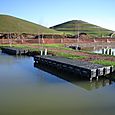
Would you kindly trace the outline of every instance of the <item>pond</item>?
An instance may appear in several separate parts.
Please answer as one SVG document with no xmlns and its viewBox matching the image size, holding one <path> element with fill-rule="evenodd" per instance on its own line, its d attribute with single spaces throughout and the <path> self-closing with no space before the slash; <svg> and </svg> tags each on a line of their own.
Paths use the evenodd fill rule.
<svg viewBox="0 0 115 115">
<path fill-rule="evenodd" d="M 0 56 L 0 115 L 114 115 L 115 111 L 115 83 L 110 81 L 106 79 L 101 79 L 97 81 L 90 82 L 86 80 L 75 80 L 73 81 L 64 79 L 64 77 L 61 78 L 62 74 L 59 75 L 60 71 L 58 74 L 52 74 L 51 72 L 45 71 L 42 67 L 36 68 L 34 65 L 34 61 L 32 57 L 19 57 L 11 56 L 4 54 L 1 53 Z M 70 74 L 69 76 L 70 78 L 74 75 Z M 75 76 L 78 77 L 80 76 Z"/>
</svg>

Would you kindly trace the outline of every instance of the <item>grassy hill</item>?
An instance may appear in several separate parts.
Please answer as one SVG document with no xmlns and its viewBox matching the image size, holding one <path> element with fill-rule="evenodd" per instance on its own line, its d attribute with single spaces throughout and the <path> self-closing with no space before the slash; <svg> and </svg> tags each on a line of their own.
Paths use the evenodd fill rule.
<svg viewBox="0 0 115 115">
<path fill-rule="evenodd" d="M 60 31 L 66 34 L 74 35 L 78 35 L 77 34 L 79 30 L 79 33 L 84 33 L 94 36 L 98 36 L 99 37 L 104 36 L 108 36 L 111 32 L 112 34 L 112 30 L 110 30 L 97 26 L 80 20 L 71 20 L 73 21 L 69 21 L 58 25 L 56 25 L 52 27 L 49 27 L 58 31 Z"/>
<path fill-rule="evenodd" d="M 42 33 L 46 34 L 44 33 L 49 34 L 59 34 L 61 33 L 54 30 L 47 28 L 38 24 L 33 23 L 22 19 L 17 18 L 12 16 L 4 15 L 0 15 L 0 32 L 13 32 L 28 33 L 40 33 L 44 34 Z"/>
</svg>

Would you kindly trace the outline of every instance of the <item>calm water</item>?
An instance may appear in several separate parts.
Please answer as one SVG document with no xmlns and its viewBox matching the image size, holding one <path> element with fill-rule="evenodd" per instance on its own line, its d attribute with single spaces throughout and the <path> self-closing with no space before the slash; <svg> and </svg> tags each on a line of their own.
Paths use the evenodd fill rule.
<svg viewBox="0 0 115 115">
<path fill-rule="evenodd" d="M 42 70 L 35 67 L 34 68 L 34 63 L 33 58 L 29 57 L 15 57 L 3 54 L 0 54 L 0 115 L 114 115 L 115 113 L 115 83 L 112 83 L 108 80 L 101 79 L 98 82 L 94 81 L 91 83 L 87 81 L 73 81 L 73 83 L 67 81 L 63 79 L 61 79 L 50 73 L 48 73 Z"/>
</svg>

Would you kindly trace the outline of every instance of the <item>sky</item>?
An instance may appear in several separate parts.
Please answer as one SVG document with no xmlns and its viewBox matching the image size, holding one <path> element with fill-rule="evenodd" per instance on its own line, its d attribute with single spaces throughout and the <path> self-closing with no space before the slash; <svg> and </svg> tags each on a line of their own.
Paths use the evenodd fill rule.
<svg viewBox="0 0 115 115">
<path fill-rule="evenodd" d="M 111 30 L 115 31 L 115 0 L 0 0 L 0 14 L 4 14 L 13 16 L 30 21 L 44 26 L 49 27 L 65 22 L 72 20 L 80 20 L 88 22 Z"/>
</svg>

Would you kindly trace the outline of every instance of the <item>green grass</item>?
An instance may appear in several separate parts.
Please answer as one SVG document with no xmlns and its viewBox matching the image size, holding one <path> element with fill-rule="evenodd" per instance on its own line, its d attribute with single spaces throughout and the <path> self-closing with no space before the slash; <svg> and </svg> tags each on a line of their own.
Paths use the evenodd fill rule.
<svg viewBox="0 0 115 115">
<path fill-rule="evenodd" d="M 80 56 L 72 54 L 61 52 L 56 52 L 49 50 L 48 52 L 49 54 L 53 54 L 53 55 L 67 58 L 74 59 L 83 59 L 87 57 L 85 56 Z M 41 49 L 36 48 L 32 48 L 28 46 L 24 45 L 12 45 L 12 47 L 20 49 L 23 49 L 33 51 L 38 51 Z M 53 48 L 59 48 L 69 50 L 73 50 L 69 48 L 64 48 L 64 45 L 62 44 L 43 44 L 44 48 L 50 47 Z M 5 45 L 0 45 L 0 47 L 5 46 L 7 46 L 5 47 L 9 46 L 9 44 Z M 37 44 L 32 44 L 35 45 L 39 45 Z"/>
<path fill-rule="evenodd" d="M 102 60 L 96 60 L 92 61 L 92 63 L 99 64 L 107 66 L 114 66 L 115 68 L 115 62 L 114 61 Z"/>
<path fill-rule="evenodd" d="M 101 27 L 97 26 L 93 24 L 88 23 L 80 20 L 71 20 L 73 21 L 69 21 L 52 27 L 50 27 L 58 31 L 61 31 L 65 33 L 66 34 L 71 34 L 71 35 L 75 34 L 73 35 L 77 34 L 78 29 L 80 33 L 86 33 L 90 35 L 96 36 L 100 36 L 101 38 L 102 34 L 104 36 L 108 36 L 111 32 L 112 34 L 112 31 Z"/>
<path fill-rule="evenodd" d="M 22 49 L 27 48 L 29 48 L 29 46 L 25 45 L 18 45 L 12 44 L 11 47 L 14 47 Z M 0 44 L 0 47 L 3 47 L 1 46 L 6 47 L 10 47 L 10 45 L 8 44 Z"/>
<path fill-rule="evenodd" d="M 83 59 L 87 57 L 85 56 L 80 56 L 72 54 L 70 54 L 62 52 L 55 52 L 57 53 L 53 52 L 52 52 L 54 55 L 67 58 L 72 59 Z"/>
<path fill-rule="evenodd" d="M 24 33 L 35 33 L 39 34 L 37 33 L 42 34 L 40 33 L 45 34 L 49 34 L 47 33 L 52 34 L 56 34 L 61 33 L 54 30 L 47 28 L 38 24 L 33 23 L 22 19 L 17 18 L 12 16 L 4 15 L 0 15 L 0 32 L 9 32 Z"/>
<path fill-rule="evenodd" d="M 14 45 L 10 46 L 18 49 L 23 49 L 31 51 L 38 51 L 40 50 L 36 48 L 32 48 L 26 45 L 16 45 L 12 44 Z M 10 47 L 9 44 L 1 45 L 0 43 L 0 47 Z"/>
<path fill-rule="evenodd" d="M 40 46 L 53 48 L 57 48 L 64 47 L 64 44 L 31 44 L 34 46 Z"/>
<path fill-rule="evenodd" d="M 59 50 L 59 49 L 68 50 L 73 50 L 73 49 L 65 47 L 64 44 L 30 44 L 33 46 L 40 46 L 44 49 L 45 48 L 55 48 Z M 12 47 L 23 49 L 28 49 L 38 51 L 36 50 L 40 50 L 36 48 L 32 48 L 29 46 L 21 44 L 23 45 L 18 45 L 20 44 L 17 45 L 12 44 Z M 6 46 L 6 47 L 11 45 L 7 44 L 0 44 L 0 48 L 2 46 Z"/>
<path fill-rule="evenodd" d="M 63 44 L 31 44 L 34 46 L 40 46 L 44 48 L 57 48 L 59 51 L 59 49 L 66 50 L 73 50 L 73 49 L 65 47 L 65 45 Z M 75 50 L 74 49 L 74 51 L 75 51 Z"/>
</svg>

